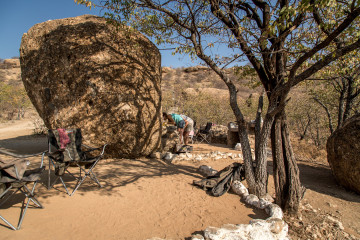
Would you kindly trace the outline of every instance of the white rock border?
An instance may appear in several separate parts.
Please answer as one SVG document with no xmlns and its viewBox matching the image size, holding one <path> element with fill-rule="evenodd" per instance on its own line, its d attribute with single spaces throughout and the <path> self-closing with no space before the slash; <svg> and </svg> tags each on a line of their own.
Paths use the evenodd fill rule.
<svg viewBox="0 0 360 240">
<path fill-rule="evenodd" d="M 192 240 L 223 240 L 227 239 L 232 240 L 238 239 L 245 240 L 288 240 L 288 226 L 286 222 L 282 220 L 283 218 L 283 211 L 278 205 L 274 204 L 267 198 L 259 198 L 255 195 L 249 194 L 248 189 L 239 181 L 237 180 L 233 182 L 231 187 L 233 191 L 241 197 L 245 203 L 257 208 L 264 209 L 269 216 L 266 220 L 256 219 L 251 220 L 249 224 L 228 224 L 224 225 L 220 228 L 208 227 L 204 230 L 204 236 L 199 235 L 199 234 L 192 236 Z M 214 175 L 217 171 L 209 166 L 203 165 L 199 167 L 199 172 L 206 176 Z"/>
</svg>

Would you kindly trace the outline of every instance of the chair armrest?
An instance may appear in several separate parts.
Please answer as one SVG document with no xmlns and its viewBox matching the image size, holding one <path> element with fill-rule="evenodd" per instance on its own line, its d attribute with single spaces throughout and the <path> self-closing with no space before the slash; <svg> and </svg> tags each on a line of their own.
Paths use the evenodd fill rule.
<svg viewBox="0 0 360 240">
<path fill-rule="evenodd" d="M 44 156 L 47 156 L 52 159 L 55 160 L 58 158 L 59 158 L 60 155 L 64 153 L 63 152 L 66 150 L 64 149 L 60 149 L 52 152 L 46 151 L 43 153 L 42 159 L 42 163 L 43 165 L 43 160 Z"/>
<path fill-rule="evenodd" d="M 42 154 L 45 156 L 53 156 L 53 155 L 61 153 L 65 151 L 65 149 L 60 149 L 52 152 L 46 151 Z"/>
<path fill-rule="evenodd" d="M 101 150 L 100 156 L 102 156 L 104 154 L 105 148 L 108 144 L 104 144 L 103 146 L 96 148 L 94 148 L 84 144 L 81 145 L 91 150 L 83 151 L 86 153 L 91 152 L 97 150 Z"/>
<path fill-rule="evenodd" d="M 18 179 L 16 180 L 21 180 L 22 177 L 27 167 L 30 163 L 30 161 L 28 160 L 18 159 L 8 163 L 6 162 L 1 162 L 0 166 L 0 170 L 2 170 L 6 172 L 12 177 Z M 12 166 L 15 169 L 11 170 Z M 19 166 L 20 168 L 20 169 L 18 168 Z"/>
</svg>

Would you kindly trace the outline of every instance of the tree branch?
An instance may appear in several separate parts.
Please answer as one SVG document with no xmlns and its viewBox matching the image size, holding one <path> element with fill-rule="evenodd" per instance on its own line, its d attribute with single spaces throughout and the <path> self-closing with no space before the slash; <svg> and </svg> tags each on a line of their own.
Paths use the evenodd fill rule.
<svg viewBox="0 0 360 240">
<path fill-rule="evenodd" d="M 324 67 L 333 61 L 334 61 L 352 51 L 360 47 L 360 37 L 357 41 L 352 44 L 351 44 L 340 49 L 335 50 L 335 51 L 330 53 L 327 55 L 321 60 L 317 62 L 300 74 L 293 78 L 293 81 L 289 81 L 292 87 L 296 85 L 300 82 L 306 79 L 311 76 L 311 75 Z"/>
<path fill-rule="evenodd" d="M 314 56 L 315 52 L 316 53 L 327 46 L 349 26 L 355 19 L 357 17 L 360 15 L 360 8 L 357 8 L 347 16 L 347 17 L 334 31 L 327 36 L 327 38 L 310 50 L 297 60 L 290 71 L 290 77 L 289 75 L 290 80 L 293 76 L 295 76 L 296 72 L 301 65 L 310 58 Z"/>
<path fill-rule="evenodd" d="M 333 127 L 332 118 L 329 110 L 326 106 L 326 105 L 321 102 L 317 97 L 312 98 L 323 107 L 326 112 L 328 117 L 328 122 L 329 128 L 331 135 L 334 132 Z"/>
<path fill-rule="evenodd" d="M 245 54 L 251 63 L 258 74 L 260 78 L 260 80 L 263 84 L 264 86 L 268 86 L 269 80 L 269 79 L 263 67 L 259 61 L 258 61 L 249 47 L 246 42 L 239 30 L 239 26 L 234 24 L 228 17 L 226 17 L 219 7 L 216 0 L 210 0 L 211 8 L 212 13 L 226 25 L 234 35 L 237 40 L 239 43 L 242 50 Z"/>
</svg>

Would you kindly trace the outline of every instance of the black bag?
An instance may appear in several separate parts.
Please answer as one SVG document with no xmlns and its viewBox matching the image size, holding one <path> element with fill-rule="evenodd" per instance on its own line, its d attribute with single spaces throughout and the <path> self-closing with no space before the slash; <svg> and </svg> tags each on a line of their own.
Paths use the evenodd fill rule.
<svg viewBox="0 0 360 240">
<path fill-rule="evenodd" d="M 233 181 L 237 180 L 241 181 L 245 180 L 245 169 L 242 163 L 233 163 L 215 174 L 216 175 L 206 177 L 206 178 L 199 181 L 193 181 L 193 184 L 200 187 L 205 190 L 210 190 L 211 194 L 216 197 L 221 196 L 229 190 Z"/>
</svg>

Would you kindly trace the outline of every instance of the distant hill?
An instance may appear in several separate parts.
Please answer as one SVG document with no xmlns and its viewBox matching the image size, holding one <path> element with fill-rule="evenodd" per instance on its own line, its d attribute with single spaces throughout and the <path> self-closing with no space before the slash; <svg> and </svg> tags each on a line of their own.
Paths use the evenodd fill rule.
<svg viewBox="0 0 360 240">
<path fill-rule="evenodd" d="M 209 68 L 202 66 L 195 66 L 197 67 L 181 68 L 174 68 L 164 67 L 162 75 L 162 91 L 165 93 L 170 91 L 175 92 L 188 94 L 201 92 L 214 95 L 215 96 L 219 95 L 224 97 L 224 95 L 228 96 L 228 90 L 225 84 L 216 73 Z M 235 83 L 236 87 L 237 86 L 239 98 L 244 99 L 248 98 L 250 94 L 254 93 L 254 91 L 245 85 L 249 83 L 249 79 L 240 79 L 235 75 L 233 67 L 226 70 L 230 77 Z"/>
<path fill-rule="evenodd" d="M 19 59 L 6 59 L 2 62 L 0 62 L 0 83 L 3 83 L 11 85 L 22 85 L 21 76 L 20 62 Z"/>
</svg>

